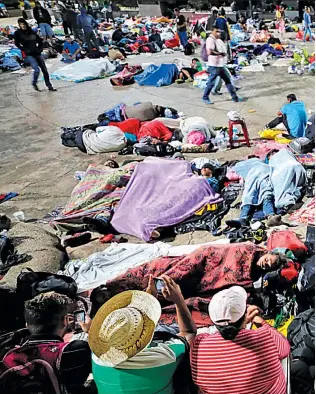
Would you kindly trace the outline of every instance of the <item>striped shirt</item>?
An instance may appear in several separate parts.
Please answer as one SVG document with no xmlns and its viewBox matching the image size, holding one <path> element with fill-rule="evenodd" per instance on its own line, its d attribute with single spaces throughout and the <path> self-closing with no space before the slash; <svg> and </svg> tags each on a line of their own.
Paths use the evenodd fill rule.
<svg viewBox="0 0 316 394">
<path fill-rule="evenodd" d="M 191 364 L 193 380 L 199 387 L 202 394 L 286 394 L 286 386 L 285 377 L 280 360 L 286 358 L 290 352 L 290 346 L 287 340 L 273 328 L 264 322 L 259 329 L 255 330 L 242 329 L 234 340 L 225 340 L 218 332 L 214 334 L 201 334 L 196 337 L 191 350 Z"/>
</svg>

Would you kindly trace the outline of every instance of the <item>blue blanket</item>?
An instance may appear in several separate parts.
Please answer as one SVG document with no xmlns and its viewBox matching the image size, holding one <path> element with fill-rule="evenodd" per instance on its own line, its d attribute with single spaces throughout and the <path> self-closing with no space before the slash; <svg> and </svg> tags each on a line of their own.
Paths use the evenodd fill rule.
<svg viewBox="0 0 316 394">
<path fill-rule="evenodd" d="M 283 149 L 271 157 L 269 164 L 265 164 L 260 160 L 255 158 L 240 162 L 235 165 L 234 170 L 245 180 L 244 189 L 242 200 L 242 205 L 248 204 L 257 206 L 261 204 L 266 197 L 274 196 L 275 208 L 282 208 L 296 203 L 301 196 L 303 188 L 306 182 L 306 172 L 303 166 L 297 161 L 292 153 L 285 149 Z"/>
<path fill-rule="evenodd" d="M 174 64 L 162 64 L 159 66 L 153 65 L 149 65 L 144 71 L 144 72 L 138 75 L 134 76 L 135 81 L 139 83 L 140 86 L 157 86 L 155 87 L 166 86 L 172 84 L 175 80 L 177 78 L 178 72 L 177 66 Z"/>
</svg>

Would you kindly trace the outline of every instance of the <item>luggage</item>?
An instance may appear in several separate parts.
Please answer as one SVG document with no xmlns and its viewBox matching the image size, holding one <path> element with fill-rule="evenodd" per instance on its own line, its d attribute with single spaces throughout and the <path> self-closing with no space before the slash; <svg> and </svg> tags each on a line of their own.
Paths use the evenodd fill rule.
<svg viewBox="0 0 316 394">
<path fill-rule="evenodd" d="M 184 55 L 189 56 L 194 54 L 195 52 L 195 48 L 193 44 L 192 43 L 188 43 L 184 48 Z"/>
</svg>

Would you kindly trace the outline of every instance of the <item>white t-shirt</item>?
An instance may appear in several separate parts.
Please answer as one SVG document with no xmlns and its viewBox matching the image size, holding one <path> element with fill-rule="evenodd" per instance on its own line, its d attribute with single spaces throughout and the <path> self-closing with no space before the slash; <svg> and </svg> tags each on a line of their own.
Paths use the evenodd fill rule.
<svg viewBox="0 0 316 394">
<path fill-rule="evenodd" d="M 210 35 L 206 41 L 206 49 L 209 50 L 215 50 L 219 52 L 225 52 L 226 54 L 226 47 L 222 40 L 218 39 L 217 39 L 212 35 Z M 226 56 L 219 56 L 209 55 L 208 58 L 208 64 L 209 66 L 218 67 L 224 67 L 224 66 L 226 62 Z"/>
</svg>

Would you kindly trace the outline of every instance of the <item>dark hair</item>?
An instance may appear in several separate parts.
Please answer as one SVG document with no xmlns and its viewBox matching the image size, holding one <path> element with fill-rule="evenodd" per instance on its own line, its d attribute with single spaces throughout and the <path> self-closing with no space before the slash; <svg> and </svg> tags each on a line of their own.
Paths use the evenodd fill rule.
<svg viewBox="0 0 316 394">
<path fill-rule="evenodd" d="M 280 268 L 286 264 L 291 259 L 287 257 L 287 256 L 283 254 L 278 252 L 271 251 L 267 253 L 276 256 L 277 258 L 276 262 L 273 265 L 272 269 L 275 270 Z"/>
<path fill-rule="evenodd" d="M 18 18 L 18 24 L 25 24 L 27 27 L 27 29 L 31 29 L 31 28 L 28 23 L 24 18 Z"/>
<path fill-rule="evenodd" d="M 220 16 L 221 15 L 222 16 L 226 16 L 226 14 L 224 8 L 221 8 Z"/>
<path fill-rule="evenodd" d="M 71 38 L 71 37 L 68 33 L 67 35 L 66 33 L 65 38 Z"/>
<path fill-rule="evenodd" d="M 230 323 L 229 325 L 225 326 L 221 326 L 214 324 L 221 335 L 225 340 L 234 340 L 238 334 L 245 319 L 246 312 L 238 321 L 234 323 Z"/>
<path fill-rule="evenodd" d="M 179 8 L 175 8 L 174 11 L 175 12 L 180 12 L 180 9 Z"/>
<path fill-rule="evenodd" d="M 218 14 L 218 10 L 214 9 L 213 11 L 213 15 Z"/>
<path fill-rule="evenodd" d="M 295 94 L 289 94 L 287 97 L 287 99 L 291 102 L 298 100 L 297 99 Z"/>
<path fill-rule="evenodd" d="M 199 59 L 197 58 L 193 58 L 192 61 L 200 62 L 199 61 Z"/>
<path fill-rule="evenodd" d="M 25 309 L 24 314 L 28 329 L 32 335 L 43 334 L 54 334 L 56 330 L 63 327 L 63 320 L 70 310 L 70 306 L 74 303 L 71 299 L 65 295 L 54 292 L 50 292 L 41 294 L 30 300 L 25 302 Z"/>
<path fill-rule="evenodd" d="M 107 162 L 111 162 L 113 165 L 114 166 L 110 168 L 119 168 L 119 164 L 114 160 L 110 159 L 108 160 L 107 161 Z"/>
</svg>

